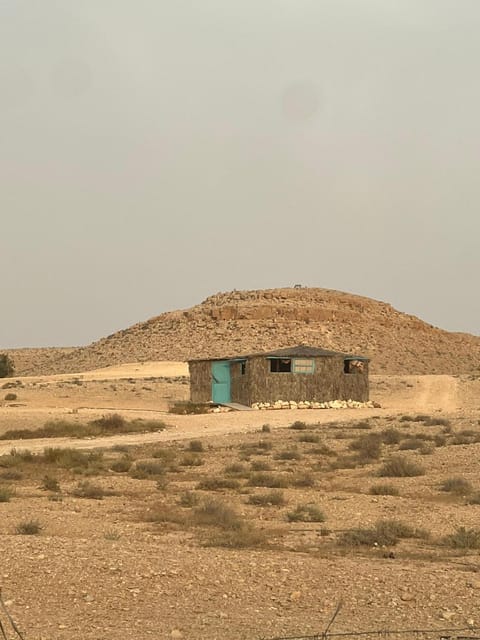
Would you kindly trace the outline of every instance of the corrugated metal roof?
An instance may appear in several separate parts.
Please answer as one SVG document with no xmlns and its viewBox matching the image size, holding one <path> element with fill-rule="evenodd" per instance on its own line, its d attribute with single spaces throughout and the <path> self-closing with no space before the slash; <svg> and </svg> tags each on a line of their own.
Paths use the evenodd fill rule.
<svg viewBox="0 0 480 640">
<path fill-rule="evenodd" d="M 296 345 L 298 346 L 284 348 L 267 352 L 262 352 L 244 355 L 233 356 L 221 358 L 203 358 L 192 360 L 192 362 L 207 361 L 244 359 L 254 357 L 289 358 L 297 358 L 334 357 L 342 357 L 348 359 L 356 359 L 368 361 L 369 358 L 362 356 L 343 353 L 305 345 Z"/>
</svg>

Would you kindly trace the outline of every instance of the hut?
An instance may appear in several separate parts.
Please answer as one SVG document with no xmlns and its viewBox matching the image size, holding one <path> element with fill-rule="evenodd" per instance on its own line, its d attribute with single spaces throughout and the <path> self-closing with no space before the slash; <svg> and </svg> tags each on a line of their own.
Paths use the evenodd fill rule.
<svg viewBox="0 0 480 640">
<path fill-rule="evenodd" d="M 191 401 L 197 403 L 212 402 L 218 404 L 236 403 L 249 406 L 255 403 L 268 402 L 273 403 L 279 400 L 302 402 L 302 401 L 325 402 L 336 400 L 353 400 L 364 402 L 369 400 L 368 358 L 301 345 L 268 352 L 234 357 L 193 360 L 189 362 Z"/>
</svg>

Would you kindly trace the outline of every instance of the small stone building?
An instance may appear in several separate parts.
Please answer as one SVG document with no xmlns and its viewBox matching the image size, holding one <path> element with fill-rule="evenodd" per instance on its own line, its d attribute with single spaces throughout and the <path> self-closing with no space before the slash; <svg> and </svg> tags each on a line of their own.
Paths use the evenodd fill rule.
<svg viewBox="0 0 480 640">
<path fill-rule="evenodd" d="M 191 401 L 196 403 L 211 402 L 219 404 L 237 403 L 249 406 L 257 402 L 296 401 L 328 402 L 334 400 L 353 400 L 365 403 L 369 399 L 368 358 L 301 345 L 264 353 L 219 359 L 195 360 L 189 362 Z"/>
</svg>

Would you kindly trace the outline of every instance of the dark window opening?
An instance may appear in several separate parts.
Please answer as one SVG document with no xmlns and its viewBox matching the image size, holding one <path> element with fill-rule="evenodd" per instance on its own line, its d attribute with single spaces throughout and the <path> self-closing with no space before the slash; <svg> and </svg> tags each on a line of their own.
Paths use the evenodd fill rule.
<svg viewBox="0 0 480 640">
<path fill-rule="evenodd" d="M 240 363 L 241 371 L 241 375 L 245 375 L 246 371 L 246 363 L 247 362 L 243 361 Z"/>
<path fill-rule="evenodd" d="M 270 372 L 275 373 L 287 372 L 290 373 L 292 369 L 292 363 L 291 359 L 270 359 Z"/>
<path fill-rule="evenodd" d="M 361 360 L 348 359 L 344 361 L 344 374 L 360 374 L 364 373 L 365 363 Z"/>
</svg>

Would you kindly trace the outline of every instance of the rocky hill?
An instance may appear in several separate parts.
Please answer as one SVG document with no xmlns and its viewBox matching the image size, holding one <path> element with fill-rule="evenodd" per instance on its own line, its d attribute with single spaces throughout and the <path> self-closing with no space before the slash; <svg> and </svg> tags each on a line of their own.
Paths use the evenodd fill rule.
<svg viewBox="0 0 480 640">
<path fill-rule="evenodd" d="M 120 363 L 151 360 L 185 360 L 204 357 L 222 357 L 261 351 L 304 343 L 314 346 L 370 356 L 372 373 L 403 374 L 455 374 L 480 370 L 480 337 L 440 330 L 413 316 L 399 312 L 389 304 L 350 294 L 318 288 L 286 288 L 278 289 L 221 293 L 209 297 L 202 303 L 187 310 L 168 312 L 118 332 L 82 348 L 58 350 L 16 350 L 10 352 L 16 363 L 17 373 L 26 375 L 76 372 Z"/>
</svg>

